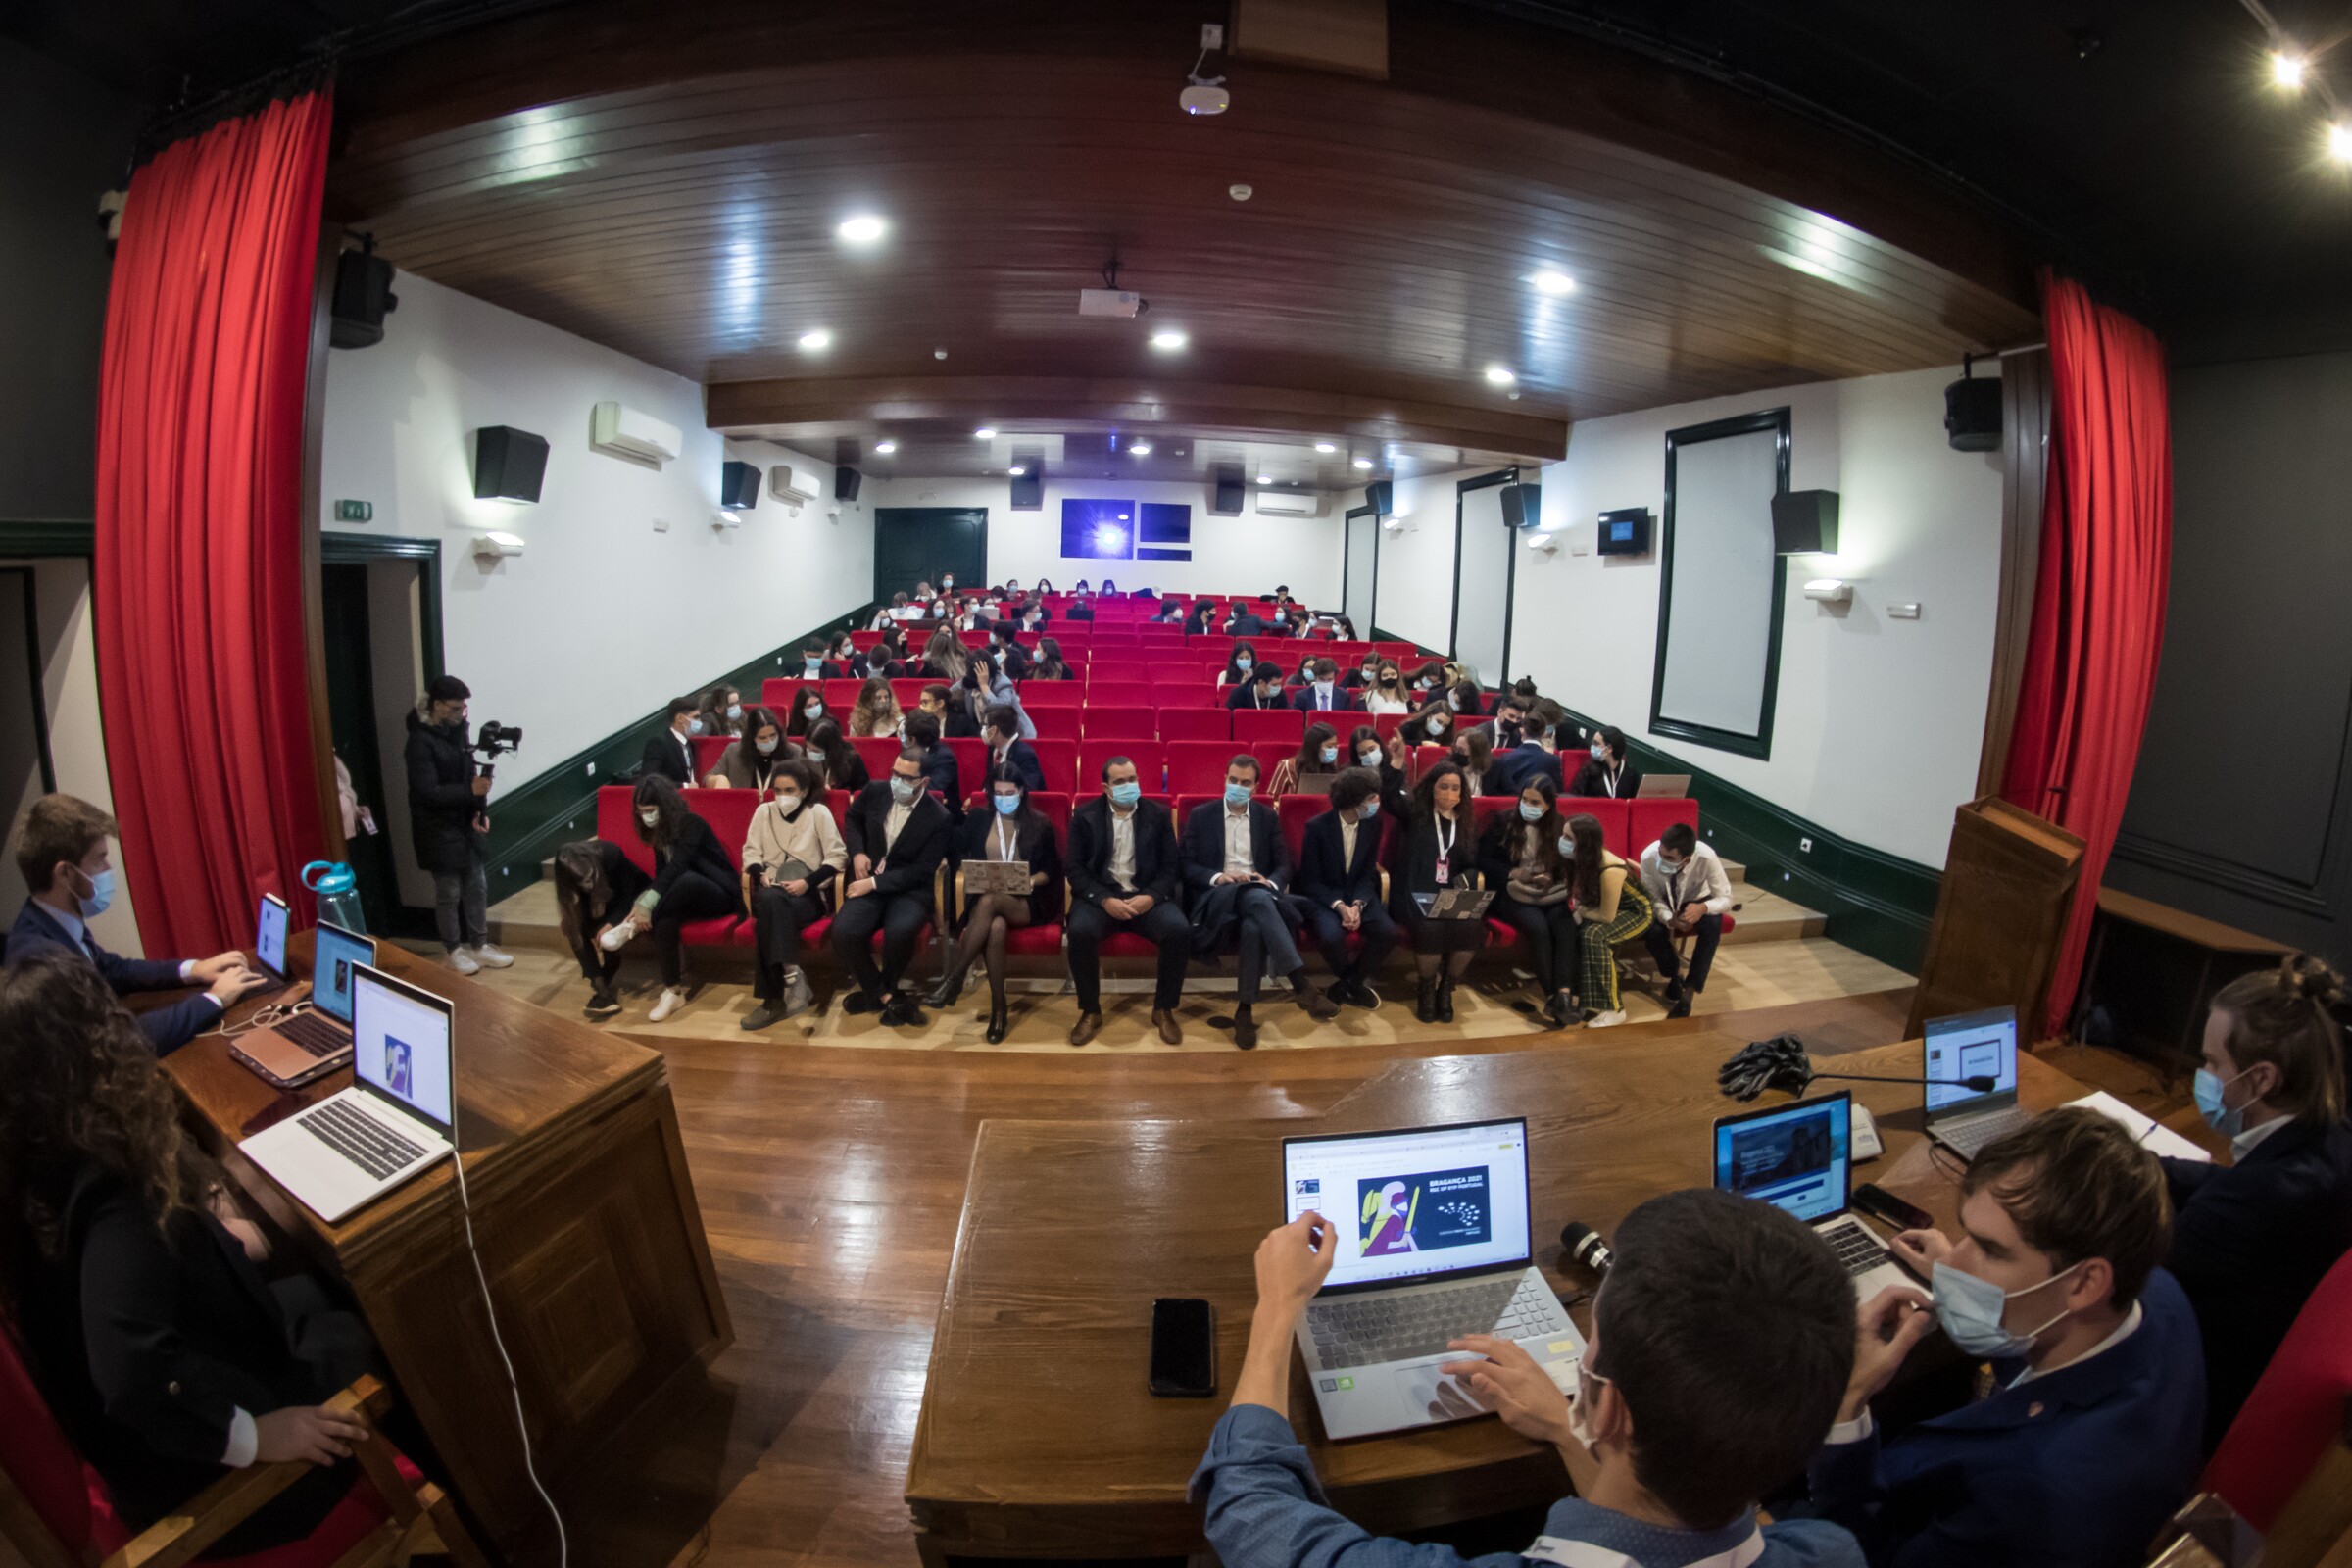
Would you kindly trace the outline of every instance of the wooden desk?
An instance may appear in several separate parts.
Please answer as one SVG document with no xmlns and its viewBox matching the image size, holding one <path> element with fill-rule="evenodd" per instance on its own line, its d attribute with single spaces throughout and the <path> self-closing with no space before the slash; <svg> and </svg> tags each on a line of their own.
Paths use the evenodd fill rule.
<svg viewBox="0 0 2352 1568">
<path fill-rule="evenodd" d="M 625 1441 L 630 1417 L 674 1375 L 724 1348 L 733 1337 L 688 1172 L 662 1056 L 476 984 L 385 943 L 378 950 L 384 970 L 454 1002 L 458 1131 L 480 1253 L 519 1384 L 539 1474 L 561 1500 L 564 1479 L 608 1440 Z M 494 1544 L 514 1556 L 552 1548 L 552 1529 L 522 1468 L 512 1393 L 492 1341 L 447 1161 L 335 1225 L 322 1223 L 233 1149 L 238 1140 L 350 1084 L 348 1069 L 304 1090 L 282 1094 L 235 1062 L 223 1038 L 211 1034 L 164 1058 L 197 1110 L 200 1132 L 246 1193 L 322 1272 L 341 1278 L 368 1321 L 404 1399 L 421 1422 L 458 1495 Z M 289 963 L 307 975 L 312 937 L 294 937 Z"/>
<path fill-rule="evenodd" d="M 1526 1116 L 1537 1257 L 1556 1289 L 1595 1283 L 1562 1257 L 1555 1237 L 1571 1218 L 1609 1232 L 1633 1205 L 1660 1192 L 1711 1182 L 1711 1121 L 1740 1107 L 1716 1093 L 1715 1068 L 1746 1040 L 1707 1030 L 1675 1038 L 1588 1039 L 1569 1048 L 1404 1062 L 1347 1096 L 1316 1123 L 989 1121 L 981 1127 L 934 1344 L 906 1490 L 923 1558 L 935 1568 L 949 1556 L 1175 1556 L 1206 1549 L 1184 1487 L 1232 1393 L 1254 1298 L 1251 1254 L 1265 1231 L 1282 1220 L 1280 1144 L 1284 1136 Z M 1553 1500 L 1567 1489 L 1559 1457 L 1488 1419 L 1334 1445 L 1321 1437 L 1304 1371 L 1295 1361 L 1290 1409 L 1336 1507 L 1382 1534 L 1435 1526 Z M 1153 1399 L 1146 1390 L 1151 1301 L 1157 1296 L 1205 1296 L 1217 1308 L 1219 1396 L 1208 1400 Z M 1929 1160 L 1916 1086 L 1823 1084 L 1849 1089 L 1877 1114 L 1886 1152 L 1858 1172 L 1954 1224 L 1957 1187 Z M 2038 1108 L 2081 1097 L 2088 1088 L 2030 1055 L 2021 1062 L 2021 1099 Z M 1918 1075 L 1922 1049 L 1912 1041 L 1837 1058 L 1853 1071 Z"/>
<path fill-rule="evenodd" d="M 2090 1008 L 2103 1006 L 2116 1032 L 2115 1044 L 2139 1051 L 2173 1074 L 2197 1064 L 2210 1001 L 2219 990 L 2245 973 L 2273 968 L 2293 947 L 2117 890 L 2102 887 L 2070 1030 L 2081 1040 Z"/>
</svg>

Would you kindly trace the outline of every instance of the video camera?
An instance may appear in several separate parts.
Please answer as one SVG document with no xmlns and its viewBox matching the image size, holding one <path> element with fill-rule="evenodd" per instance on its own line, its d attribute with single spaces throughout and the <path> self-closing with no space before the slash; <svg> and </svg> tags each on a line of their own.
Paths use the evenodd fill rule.
<svg viewBox="0 0 2352 1568">
<path fill-rule="evenodd" d="M 483 778 L 494 778 L 494 767 L 489 760 L 518 750 L 524 732 L 518 727 L 501 725 L 495 721 L 484 721 L 470 749 L 484 760 L 479 772 Z"/>
</svg>

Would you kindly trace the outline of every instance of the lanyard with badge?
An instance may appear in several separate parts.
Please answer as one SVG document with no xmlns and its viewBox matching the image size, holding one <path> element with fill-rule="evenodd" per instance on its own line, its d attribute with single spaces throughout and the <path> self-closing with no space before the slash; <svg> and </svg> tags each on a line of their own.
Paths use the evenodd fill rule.
<svg viewBox="0 0 2352 1568">
<path fill-rule="evenodd" d="M 1459 821 L 1448 822 L 1445 817 L 1439 817 L 1436 822 L 1437 853 L 1434 879 L 1437 886 L 1444 887 L 1449 884 L 1449 859 L 1452 848 L 1458 839 Z"/>
<path fill-rule="evenodd" d="M 1543 1536 L 1519 1554 L 1529 1559 L 1558 1564 L 1560 1568 L 1643 1568 L 1640 1558 L 1603 1547 L 1593 1543 Z M 1689 1561 L 1681 1568 L 1747 1568 L 1761 1557 L 1766 1544 L 1759 1529 L 1751 1528 L 1751 1534 L 1732 1549 Z"/>
<path fill-rule="evenodd" d="M 1000 815 L 994 829 L 999 860 L 1008 864 L 1016 858 L 1014 852 L 1018 841 L 1009 833 L 1006 820 Z"/>
</svg>

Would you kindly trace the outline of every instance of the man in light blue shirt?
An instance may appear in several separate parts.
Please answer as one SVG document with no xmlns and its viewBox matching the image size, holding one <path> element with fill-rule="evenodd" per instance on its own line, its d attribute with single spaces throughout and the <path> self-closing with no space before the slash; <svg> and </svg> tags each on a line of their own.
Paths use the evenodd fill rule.
<svg viewBox="0 0 2352 1568">
<path fill-rule="evenodd" d="M 1584 1492 L 1552 1505 L 1543 1535 L 1522 1551 L 1466 1559 L 1448 1546 L 1375 1538 L 1329 1507 L 1287 1415 L 1294 1326 L 1333 1266 L 1335 1229 L 1313 1212 L 1268 1234 L 1255 1255 L 1258 1302 L 1234 1396 L 1190 1486 L 1205 1511 L 1205 1534 L 1225 1568 L 1519 1568 L 1531 1560 L 1579 1568 L 1864 1568 L 1861 1548 L 1843 1528 L 1815 1519 L 1758 1525 L 1755 1500 L 1800 1472 L 1834 1420 L 1855 1357 L 1855 1299 L 1846 1273 L 1816 1235 L 1774 1206 L 1705 1189 L 1655 1198 L 1631 1212 L 1617 1230 L 1615 1261 L 1594 1303 L 1590 1345 L 1572 1376 L 1576 1398 L 1516 1344 L 1478 1335 L 1455 1342 L 1465 1358 L 1444 1368 L 1517 1434 L 1553 1446 L 1593 1477 Z"/>
</svg>

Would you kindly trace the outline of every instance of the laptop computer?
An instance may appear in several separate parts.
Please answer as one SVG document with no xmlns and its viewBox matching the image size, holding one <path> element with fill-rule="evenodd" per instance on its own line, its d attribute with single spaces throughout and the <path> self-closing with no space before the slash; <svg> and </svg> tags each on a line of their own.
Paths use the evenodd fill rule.
<svg viewBox="0 0 2352 1568">
<path fill-rule="evenodd" d="M 260 902 L 254 954 L 256 962 L 262 972 L 281 989 L 288 985 L 290 978 L 285 956 L 291 921 L 291 912 L 287 902 L 276 894 L 265 893 Z"/>
<path fill-rule="evenodd" d="M 2014 1006 L 2007 1006 L 1927 1020 L 1923 1060 L 1926 1129 L 1930 1137 L 1971 1159 L 1989 1143 L 2024 1125 L 2031 1113 L 2018 1104 L 2017 1020 Z M 1980 1091 L 1947 1080 L 1988 1076 L 1994 1080 L 1992 1089 Z"/>
<path fill-rule="evenodd" d="M 353 972 L 356 965 L 373 965 L 375 952 L 372 940 L 322 920 L 317 928 L 309 1004 L 238 1036 L 230 1051 L 234 1059 L 280 1089 L 299 1087 L 349 1064 L 353 1054 L 352 1015 Z"/>
<path fill-rule="evenodd" d="M 1643 776 L 1637 790 L 1636 799 L 1679 799 L 1688 797 L 1690 775 L 1656 774 Z"/>
<path fill-rule="evenodd" d="M 1859 1298 L 1867 1299 L 1888 1285 L 1916 1285 L 1873 1231 L 1849 1211 L 1851 1150 L 1850 1097 L 1843 1091 L 1791 1103 L 1716 1119 L 1713 1132 L 1714 1186 L 1719 1190 L 1769 1201 L 1810 1225 L 1830 1246 L 1850 1276 Z"/>
<path fill-rule="evenodd" d="M 454 1147 L 453 1004 L 366 965 L 353 965 L 354 1085 L 240 1143 L 240 1151 L 323 1220 L 334 1223 L 450 1154 Z"/>
<path fill-rule="evenodd" d="M 1339 1439 L 1452 1421 L 1481 1411 L 1467 1388 L 1441 1406 L 1439 1364 L 1461 1357 L 1446 1345 L 1463 1334 L 1484 1333 L 1517 1341 L 1543 1363 L 1572 1367 L 1585 1344 L 1532 1257 L 1525 1121 L 1509 1120 L 1377 1133 L 1290 1138 L 1283 1143 L 1287 1220 L 1312 1209 L 1339 1228 L 1339 1252 L 1327 1281 L 1299 1321 L 1296 1334 L 1328 1437 Z"/>
</svg>

